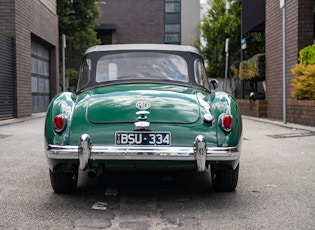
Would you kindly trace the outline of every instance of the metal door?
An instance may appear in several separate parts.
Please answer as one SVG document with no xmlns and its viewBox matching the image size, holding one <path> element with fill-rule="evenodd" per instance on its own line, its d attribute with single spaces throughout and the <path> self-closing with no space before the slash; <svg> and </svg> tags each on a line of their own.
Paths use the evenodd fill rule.
<svg viewBox="0 0 315 230">
<path fill-rule="evenodd" d="M 12 37 L 10 37 L 0 34 L 0 120 L 10 119 L 15 117 L 15 110 L 14 89 L 14 79 L 13 48 L 13 41 Z"/>
</svg>

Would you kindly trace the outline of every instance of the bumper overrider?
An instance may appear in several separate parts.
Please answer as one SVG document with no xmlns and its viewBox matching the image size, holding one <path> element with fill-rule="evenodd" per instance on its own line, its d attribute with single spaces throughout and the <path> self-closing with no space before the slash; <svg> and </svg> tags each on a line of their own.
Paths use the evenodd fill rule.
<svg viewBox="0 0 315 230">
<path fill-rule="evenodd" d="M 206 161 L 234 161 L 239 159 L 241 151 L 241 142 L 238 146 L 228 147 L 207 147 L 205 137 L 199 134 L 195 139 L 194 145 L 191 147 L 174 147 L 148 146 L 93 146 L 90 136 L 87 134 L 83 134 L 80 138 L 79 145 L 75 146 L 47 145 L 46 152 L 48 159 L 79 159 L 80 167 L 81 170 L 86 170 L 88 167 L 89 160 L 165 160 L 188 161 L 196 161 L 198 171 L 203 172 L 206 168 Z"/>
</svg>

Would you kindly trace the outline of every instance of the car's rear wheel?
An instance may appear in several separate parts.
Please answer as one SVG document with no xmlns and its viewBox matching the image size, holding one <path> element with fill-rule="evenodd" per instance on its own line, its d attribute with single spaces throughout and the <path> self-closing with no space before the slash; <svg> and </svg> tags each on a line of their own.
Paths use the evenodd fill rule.
<svg viewBox="0 0 315 230">
<path fill-rule="evenodd" d="M 234 191 L 236 187 L 238 182 L 239 170 L 239 165 L 233 170 L 227 166 L 221 165 L 211 165 L 211 173 L 212 185 L 214 189 L 215 190 L 221 192 L 230 192 Z"/>
<path fill-rule="evenodd" d="M 78 167 L 74 167 L 73 166 L 72 171 L 62 171 L 52 172 L 49 168 L 50 179 L 53 190 L 57 193 L 68 193 L 73 192 L 75 191 L 77 187 L 78 175 Z"/>
</svg>

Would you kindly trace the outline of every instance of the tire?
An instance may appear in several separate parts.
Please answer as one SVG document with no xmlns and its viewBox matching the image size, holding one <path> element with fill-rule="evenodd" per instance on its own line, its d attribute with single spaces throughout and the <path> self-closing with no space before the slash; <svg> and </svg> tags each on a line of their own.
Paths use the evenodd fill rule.
<svg viewBox="0 0 315 230">
<path fill-rule="evenodd" d="M 78 175 L 78 167 L 74 167 L 73 170 L 74 171 L 64 171 L 66 172 L 61 171 L 57 172 L 52 172 L 49 168 L 49 170 L 51 185 L 53 189 L 56 193 L 70 193 L 75 191 L 77 187 Z"/>
<path fill-rule="evenodd" d="M 221 167 L 217 165 L 211 165 L 211 173 L 212 185 L 214 189 L 215 190 L 219 192 L 231 192 L 235 190 L 237 186 L 239 173 L 239 164 L 233 171 L 233 169 L 226 167 L 228 166 Z"/>
</svg>

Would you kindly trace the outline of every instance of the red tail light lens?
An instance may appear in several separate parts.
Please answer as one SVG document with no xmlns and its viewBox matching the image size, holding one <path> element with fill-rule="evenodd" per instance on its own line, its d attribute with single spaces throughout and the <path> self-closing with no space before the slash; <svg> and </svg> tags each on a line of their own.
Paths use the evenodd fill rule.
<svg viewBox="0 0 315 230">
<path fill-rule="evenodd" d="M 54 128 L 56 132 L 60 132 L 64 130 L 66 122 L 66 120 L 64 116 L 65 115 L 58 115 L 54 117 Z"/>
<path fill-rule="evenodd" d="M 230 115 L 225 114 L 221 116 L 221 126 L 224 131 L 229 132 L 231 131 L 232 127 L 232 116 Z"/>
</svg>

